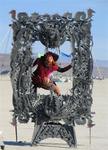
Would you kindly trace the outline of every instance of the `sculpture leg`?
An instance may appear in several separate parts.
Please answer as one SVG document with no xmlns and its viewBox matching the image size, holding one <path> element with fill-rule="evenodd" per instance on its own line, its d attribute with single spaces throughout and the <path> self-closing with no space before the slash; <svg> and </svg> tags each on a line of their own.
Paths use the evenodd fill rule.
<svg viewBox="0 0 108 150">
<path fill-rule="evenodd" d="M 67 142 L 67 144 L 71 147 L 76 147 L 77 144 L 76 137 L 74 129 L 74 127 L 64 124 L 65 125 L 58 123 L 51 122 L 49 123 L 43 123 L 42 125 L 38 125 L 38 126 L 35 124 L 33 136 L 32 141 L 32 146 L 35 145 L 36 145 L 41 141 L 47 138 L 60 138 Z"/>
</svg>

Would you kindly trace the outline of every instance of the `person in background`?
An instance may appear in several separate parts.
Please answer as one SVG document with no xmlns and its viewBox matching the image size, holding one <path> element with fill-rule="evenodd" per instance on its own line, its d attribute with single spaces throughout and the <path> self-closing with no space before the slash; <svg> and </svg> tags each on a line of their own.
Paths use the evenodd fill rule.
<svg viewBox="0 0 108 150">
<path fill-rule="evenodd" d="M 70 64 L 67 66 L 63 68 L 59 67 L 57 63 L 56 63 L 59 57 L 58 55 L 52 52 L 48 52 L 43 55 L 45 56 L 40 56 L 42 57 L 36 59 L 33 64 L 33 67 L 37 65 L 37 69 L 33 72 L 32 77 L 32 82 L 36 91 L 37 87 L 42 88 L 47 90 L 51 90 L 54 91 L 59 97 L 61 94 L 61 92 L 59 86 L 54 82 L 50 79 L 50 74 L 55 71 L 61 72 L 62 73 L 67 71 L 72 68 L 72 64 Z"/>
</svg>

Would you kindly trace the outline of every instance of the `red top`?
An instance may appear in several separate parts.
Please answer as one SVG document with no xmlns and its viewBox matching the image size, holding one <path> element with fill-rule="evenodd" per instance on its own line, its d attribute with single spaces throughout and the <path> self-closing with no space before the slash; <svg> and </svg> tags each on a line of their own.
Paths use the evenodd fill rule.
<svg viewBox="0 0 108 150">
<path fill-rule="evenodd" d="M 33 65 L 33 66 L 38 65 L 37 69 L 33 72 L 32 80 L 34 84 L 41 84 L 43 81 L 44 77 L 49 77 L 49 76 L 53 71 L 57 71 L 58 69 L 58 65 L 54 65 L 49 67 L 50 66 L 46 66 L 44 61 L 42 59 L 38 58 L 37 58 Z"/>
</svg>

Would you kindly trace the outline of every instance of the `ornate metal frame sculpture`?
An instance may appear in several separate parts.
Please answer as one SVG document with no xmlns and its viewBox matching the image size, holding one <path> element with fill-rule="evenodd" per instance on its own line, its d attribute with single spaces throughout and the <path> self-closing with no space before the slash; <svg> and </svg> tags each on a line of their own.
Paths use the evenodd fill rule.
<svg viewBox="0 0 108 150">
<path fill-rule="evenodd" d="M 88 8 L 87 14 L 84 12 L 77 12 L 73 17 L 72 13 L 65 13 L 62 17 L 58 14 L 51 15 L 47 14 L 43 15 L 39 15 L 38 13 L 34 13 L 30 16 L 24 12 L 18 13 L 17 16 L 14 10 L 10 12 L 13 20 L 11 26 L 13 30 L 13 46 L 11 56 L 11 79 L 13 91 L 13 97 L 14 115 L 20 123 L 27 123 L 31 117 L 31 119 L 35 124 L 35 128 L 33 137 L 32 141 L 32 145 L 37 144 L 41 140 L 48 137 L 60 137 L 64 139 L 70 146 L 76 146 L 76 142 L 75 135 L 73 128 L 72 128 L 74 124 L 85 124 L 88 120 L 88 122 L 92 122 L 91 118 L 91 114 L 92 96 L 91 98 L 92 90 L 92 78 L 93 62 L 91 53 L 92 41 L 91 30 L 90 32 L 92 18 L 94 10 Z M 31 45 L 36 41 L 40 41 L 47 48 L 59 48 L 65 41 L 69 41 L 72 43 L 73 63 L 73 87 L 70 95 L 63 95 L 62 98 L 52 95 L 42 95 L 39 99 L 34 91 L 31 79 L 32 67 L 33 60 L 31 56 L 32 54 L 32 50 Z M 63 125 L 58 122 L 62 119 L 64 121 Z"/>
</svg>

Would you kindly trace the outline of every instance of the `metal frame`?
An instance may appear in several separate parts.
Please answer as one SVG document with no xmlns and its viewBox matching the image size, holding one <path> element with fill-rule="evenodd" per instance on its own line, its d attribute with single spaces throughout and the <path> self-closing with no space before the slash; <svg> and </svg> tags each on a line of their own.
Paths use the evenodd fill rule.
<svg viewBox="0 0 108 150">
<path fill-rule="evenodd" d="M 26 123 L 29 121 L 30 117 L 34 123 L 41 126 L 46 122 L 47 124 L 51 122 L 58 122 L 62 119 L 64 122 L 64 124 L 68 124 L 68 126 L 72 126 L 76 123 L 77 124 L 85 124 L 88 120 L 88 122 L 92 122 L 91 118 L 92 92 L 92 79 L 93 61 L 91 52 L 91 48 L 93 43 L 91 33 L 91 25 L 92 17 L 94 12 L 92 9 L 88 9 L 87 13 L 83 12 L 76 12 L 73 18 L 72 13 L 65 13 L 62 17 L 58 14 L 51 15 L 47 14 L 43 15 L 39 15 L 38 13 L 34 13 L 29 17 L 27 13 L 23 12 L 16 14 L 14 10 L 10 12 L 13 20 L 11 26 L 13 30 L 13 46 L 11 56 L 11 64 L 10 62 L 11 70 L 11 78 L 13 91 L 13 95 L 14 117 L 17 118 L 20 123 Z M 33 60 L 31 56 L 32 54 L 32 44 L 36 41 L 41 41 L 48 51 L 48 48 L 57 48 L 59 49 L 62 44 L 66 41 L 70 41 L 72 46 L 73 62 L 73 87 L 70 95 L 64 95 L 61 97 L 46 95 L 41 95 L 40 99 L 38 100 L 34 91 L 31 79 L 32 67 Z M 65 133 L 64 137 L 67 135 Z M 56 131 L 53 133 L 56 134 Z M 76 145 L 76 142 L 73 144 Z M 33 144 L 38 142 L 34 142 Z"/>
</svg>

